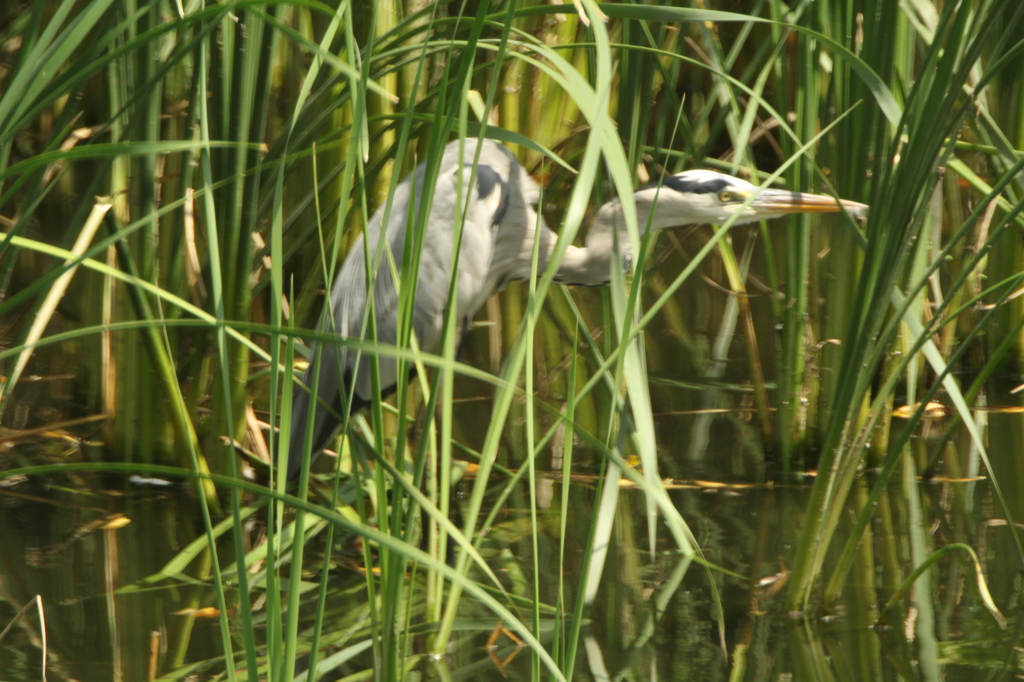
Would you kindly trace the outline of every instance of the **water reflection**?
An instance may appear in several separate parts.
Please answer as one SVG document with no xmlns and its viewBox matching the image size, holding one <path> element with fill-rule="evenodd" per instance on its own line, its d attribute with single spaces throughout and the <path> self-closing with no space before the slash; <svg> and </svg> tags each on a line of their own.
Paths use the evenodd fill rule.
<svg viewBox="0 0 1024 682">
<path fill-rule="evenodd" d="M 151 657 L 165 663 L 214 657 L 220 654 L 216 623 L 174 614 L 198 596 L 209 596 L 205 586 L 157 586 L 125 595 L 117 590 L 136 584 L 158 570 L 200 531 L 194 500 L 183 485 L 157 492 L 150 486 L 127 485 L 123 476 L 109 479 L 87 475 L 7 479 L 1 493 L 0 534 L 5 549 L 0 554 L 0 584 L 4 603 L 1 619 L 6 625 L 24 603 L 41 594 L 45 611 L 49 679 L 104 680 L 148 679 Z M 0 674 L 6 679 L 40 679 L 42 631 L 39 619 L 33 614 L 22 619 L 2 643 L 8 653 L 0 658 Z"/>
<path fill-rule="evenodd" d="M 918 589 L 878 626 L 879 608 L 906 575 L 912 553 L 914 513 L 896 484 L 880 505 L 871 534 L 862 545 L 840 602 L 824 615 L 802 616 L 782 612 L 787 566 L 810 486 L 713 486 L 692 482 L 672 489 L 671 497 L 691 524 L 712 572 L 693 564 L 688 571 L 665 534 L 653 564 L 645 552 L 644 502 L 640 490 L 624 489 L 603 583 L 584 633 L 576 667 L 581 679 L 828 680 L 859 679 L 975 679 L 982 671 L 1017 665 L 1012 643 L 977 598 L 972 573 L 953 555 L 933 567 L 926 592 Z M 154 585 L 142 583 L 200 533 L 193 495 L 181 486 L 145 485 L 120 477 L 69 476 L 6 482 L 0 526 L 5 548 L 0 560 L 5 620 L 39 593 L 46 608 L 50 679 L 104 680 L 147 679 L 154 664 L 162 675 L 188 662 L 206 661 L 216 671 L 220 648 L 217 620 L 196 609 L 212 604 L 212 590 L 183 576 Z M 950 506 L 965 482 L 914 481 L 921 503 L 919 525 L 930 548 L 942 547 L 964 533 L 988 558 L 988 577 L 994 597 L 1009 619 L 1020 622 L 1019 581 L 1010 535 L 983 514 L 992 508 L 992 491 L 987 481 L 975 482 L 981 515 Z M 488 535 L 482 550 L 513 595 L 529 596 L 525 586 L 540 580 L 542 601 L 553 604 L 558 595 L 557 504 L 541 525 L 539 577 L 532 575 L 527 511 L 510 506 Z M 480 605 L 466 603 L 451 655 L 440 662 L 453 679 L 524 679 L 530 674 L 531 656 L 504 633 L 494 638 L 497 621 Z M 39 679 L 40 626 L 36 616 L 28 616 L 7 635 L 0 673 L 6 679 Z M 334 626 L 351 628 L 365 616 L 362 579 L 353 568 L 360 556 L 348 548 L 352 561 L 333 576 L 329 612 Z M 569 538 L 585 533 L 594 507 L 594 485 L 580 480 L 570 485 Z M 369 652 L 350 648 L 360 642 L 329 637 L 325 656 L 345 650 L 348 661 L 332 675 L 354 674 L 373 666 Z M 564 569 L 575 581 L 583 546 L 570 540 Z M 722 598 L 724 633 L 718 631 L 718 610 L 708 584 L 712 577 Z M 549 613 L 542 621 L 542 640 L 550 647 L 556 625 Z M 426 679 L 436 676 L 438 661 L 416 665 Z M 185 573 L 202 574 L 193 565 Z"/>
</svg>

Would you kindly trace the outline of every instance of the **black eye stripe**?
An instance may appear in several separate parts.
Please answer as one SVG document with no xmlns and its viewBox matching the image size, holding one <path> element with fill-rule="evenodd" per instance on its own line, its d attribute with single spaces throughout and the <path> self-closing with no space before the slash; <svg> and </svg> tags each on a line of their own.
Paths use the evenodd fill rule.
<svg viewBox="0 0 1024 682">
<path fill-rule="evenodd" d="M 720 178 L 716 178 L 708 180 L 691 180 L 674 176 L 666 176 L 662 182 L 663 186 L 682 193 L 703 194 L 718 193 L 728 188 L 729 184 L 728 180 Z"/>
</svg>

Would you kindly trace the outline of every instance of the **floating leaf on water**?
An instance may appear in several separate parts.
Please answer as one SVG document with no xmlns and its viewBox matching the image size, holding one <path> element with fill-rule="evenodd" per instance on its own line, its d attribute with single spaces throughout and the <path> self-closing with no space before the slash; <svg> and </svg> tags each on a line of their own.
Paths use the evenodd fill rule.
<svg viewBox="0 0 1024 682">
<path fill-rule="evenodd" d="M 947 414 L 947 408 L 940 403 L 934 402 L 930 402 L 925 405 L 923 419 L 928 420 L 937 420 L 945 418 Z M 894 410 L 891 416 L 895 418 L 908 419 L 912 417 L 920 408 L 920 402 L 912 405 L 905 405 Z"/>
<path fill-rule="evenodd" d="M 215 607 L 206 607 L 202 608 L 188 608 L 173 612 L 172 615 L 177 615 L 192 616 L 198 618 L 214 618 L 219 617 L 220 613 L 219 609 Z"/>
<path fill-rule="evenodd" d="M 968 483 L 982 481 L 988 478 L 985 476 L 961 477 L 932 476 L 927 478 L 928 482 L 939 483 Z"/>
<path fill-rule="evenodd" d="M 1003 414 L 1017 414 L 1024 413 L 1024 406 L 1002 405 L 1004 406 L 993 405 L 977 407 L 976 409 L 985 412 Z"/>
<path fill-rule="evenodd" d="M 132 520 L 128 517 L 119 514 L 111 517 L 99 526 L 100 529 L 105 530 L 116 530 L 124 527 L 130 524 Z"/>
</svg>

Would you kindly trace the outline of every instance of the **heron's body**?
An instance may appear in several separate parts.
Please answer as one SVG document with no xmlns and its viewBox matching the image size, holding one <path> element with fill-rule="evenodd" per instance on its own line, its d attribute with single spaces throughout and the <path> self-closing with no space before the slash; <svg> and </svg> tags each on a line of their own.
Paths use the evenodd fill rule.
<svg viewBox="0 0 1024 682">
<path fill-rule="evenodd" d="M 546 267 L 557 238 L 534 208 L 539 196 L 538 187 L 506 147 L 487 139 L 480 143 L 479 162 L 473 169 L 478 143 L 477 139 L 451 142 L 444 151 L 426 225 L 416 286 L 413 328 L 420 350 L 433 353 L 439 348 L 451 279 L 456 216 L 464 216 L 457 270 L 457 338 L 461 338 L 484 301 L 509 281 L 529 278 L 536 234 L 540 240 L 539 257 L 541 270 Z M 396 187 L 386 227 L 382 208 L 376 212 L 346 257 L 332 287 L 327 314 L 318 327 L 352 338 L 368 338 L 366 323 L 367 283 L 366 271 L 367 249 L 375 280 L 373 291 L 377 341 L 391 346 L 397 342 L 398 296 L 388 255 L 380 243 L 381 235 L 400 273 L 408 226 L 418 224 L 409 207 L 414 200 L 418 215 L 426 168 L 424 164 Z M 639 225 L 656 229 L 695 223 L 722 222 L 740 211 L 736 224 L 796 212 L 840 211 L 836 198 L 765 189 L 746 208 L 741 204 L 759 189 L 742 180 L 711 171 L 688 171 L 666 178 L 661 185 L 642 188 L 635 193 Z M 600 285 L 609 283 L 612 258 L 626 256 L 623 210 L 617 199 L 602 205 L 589 229 L 585 248 L 569 247 L 559 267 L 555 280 L 568 284 Z M 343 396 L 349 396 L 353 411 L 371 401 L 370 358 L 356 353 L 335 344 L 323 349 L 319 365 L 312 363 L 303 381 L 312 387 L 314 372 L 319 371 L 318 397 L 340 415 L 345 409 Z M 308 392 L 297 387 L 293 403 L 289 452 L 289 478 L 298 474 L 311 400 Z M 320 404 L 316 409 L 312 442 L 314 454 L 326 446 L 339 423 L 333 411 Z M 386 392 L 397 383 L 397 363 L 389 357 L 379 356 L 380 385 Z M 861 211 L 862 204 L 842 202 L 848 210 Z"/>
<path fill-rule="evenodd" d="M 506 147 L 488 140 L 482 145 L 479 163 L 473 173 L 477 139 L 465 139 L 461 157 L 458 141 L 448 144 L 442 158 L 423 241 L 413 313 L 413 328 L 419 348 L 432 353 L 439 347 L 452 270 L 455 215 L 464 215 L 458 266 L 456 336 L 461 337 L 478 308 L 508 280 L 527 278 L 537 217 L 533 206 L 538 196 L 537 186 Z M 398 339 L 398 294 L 387 254 L 380 244 L 381 235 L 400 272 L 408 228 L 417 222 L 409 217 L 414 188 L 417 214 L 426 170 L 425 163 L 398 185 L 392 199 L 387 224 L 383 230 L 384 207 L 379 208 L 351 248 L 332 286 L 328 311 L 334 319 L 322 319 L 317 329 L 330 329 L 349 338 L 368 338 L 365 324 L 367 299 L 366 274 L 367 248 L 376 279 L 373 291 L 377 342 L 393 346 Z M 371 401 L 370 359 L 365 353 L 357 359 L 357 353 L 338 346 L 324 347 L 320 363 L 319 399 L 341 413 L 344 407 L 341 396 L 350 394 L 354 410 Z M 293 405 L 290 453 L 300 453 L 311 397 L 307 391 L 296 389 Z M 316 412 L 313 443 L 316 452 L 327 444 L 338 421 L 323 405 Z M 397 362 L 382 355 L 378 359 L 381 386 L 386 390 L 397 384 Z M 297 472 L 298 456 L 291 456 L 290 476 Z M 304 380 L 311 387 L 313 365 Z"/>
<path fill-rule="evenodd" d="M 471 166 L 457 163 L 458 146 L 450 144 L 445 152 L 426 225 L 417 282 L 413 326 L 419 346 L 430 353 L 438 347 L 449 290 L 455 232 L 452 225 L 456 209 L 465 216 L 461 245 L 456 292 L 460 327 L 467 322 L 519 260 L 519 247 L 528 240 L 527 221 L 536 215 L 526 200 L 537 188 L 505 148 L 491 143 L 484 150 L 495 152 L 482 159 L 471 185 Z M 393 345 L 397 338 L 398 292 L 387 255 L 379 245 L 384 209 L 379 209 L 349 252 L 331 290 L 330 309 L 336 315 L 332 326 L 344 336 L 360 338 L 363 334 L 366 300 L 366 247 L 376 275 L 374 298 L 378 342 Z M 421 166 L 396 188 L 385 233 L 387 249 L 400 268 L 409 223 L 412 182 L 422 188 L 426 167 Z M 354 387 L 357 398 L 370 399 L 369 358 L 363 357 Z M 395 362 L 380 358 L 381 386 L 390 386 L 396 382 Z M 476 140 L 466 140 L 466 157 L 471 165 Z M 331 394 L 321 382 L 320 392 L 325 398 Z M 329 321 L 324 321 L 320 328 L 330 328 Z M 351 371 L 350 363 L 342 366 Z M 444 224 L 449 229 L 436 229 Z"/>
</svg>

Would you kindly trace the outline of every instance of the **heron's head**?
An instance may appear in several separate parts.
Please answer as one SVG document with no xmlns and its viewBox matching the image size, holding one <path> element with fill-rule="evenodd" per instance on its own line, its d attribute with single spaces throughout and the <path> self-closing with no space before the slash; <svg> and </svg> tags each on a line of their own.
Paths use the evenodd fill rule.
<svg viewBox="0 0 1024 682">
<path fill-rule="evenodd" d="M 768 188 L 759 190 L 757 186 L 739 178 L 709 170 L 691 170 L 663 178 L 660 187 L 656 184 L 646 187 L 637 194 L 638 200 L 642 196 L 654 204 L 654 221 L 658 228 L 688 224 L 712 223 L 722 224 L 737 214 L 733 224 L 740 224 L 795 213 L 821 213 L 838 212 L 844 209 L 857 216 L 865 214 L 867 207 L 862 204 L 826 196 Z"/>
<path fill-rule="evenodd" d="M 744 180 L 711 170 L 689 170 L 663 179 L 658 183 L 638 189 L 634 194 L 639 230 L 661 230 L 678 226 L 709 223 L 722 224 L 734 217 L 733 224 L 747 223 L 794 213 L 833 213 L 845 210 L 857 217 L 866 216 L 867 205 L 826 196 L 773 189 L 762 189 Z M 622 258 L 629 258 L 629 245 L 624 210 L 620 200 L 614 198 L 600 208 L 589 228 L 586 241 L 586 254 L 589 261 L 609 260 L 617 247 Z M 607 283 L 608 268 L 600 264 L 588 266 L 588 272 L 572 281 Z M 592 280 L 587 278 L 587 273 L 598 273 Z"/>
</svg>

